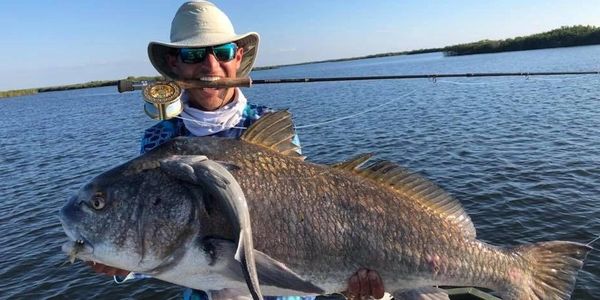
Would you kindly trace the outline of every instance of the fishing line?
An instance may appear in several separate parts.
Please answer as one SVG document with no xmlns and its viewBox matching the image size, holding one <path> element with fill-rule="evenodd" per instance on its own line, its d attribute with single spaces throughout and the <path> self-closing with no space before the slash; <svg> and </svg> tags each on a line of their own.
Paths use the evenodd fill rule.
<svg viewBox="0 0 600 300">
<path fill-rule="evenodd" d="M 378 109 L 413 94 L 418 90 L 415 89 L 399 97 L 369 109 L 343 117 L 338 118 L 322 122 L 304 125 L 295 126 L 296 129 L 302 129 L 307 128 L 316 127 L 356 117 Z M 454 85 L 458 85 L 471 86 L 476 85 L 481 86 L 485 86 L 504 85 L 508 83 L 514 83 L 514 80 L 506 80 L 498 82 L 493 83 L 485 82 L 478 83 L 468 82 L 461 82 L 444 79 L 439 79 L 435 77 L 428 78 L 433 84 L 440 83 L 444 83 Z M 532 78 L 527 75 L 523 75 L 525 80 L 548 81 L 556 82 L 560 82 L 570 80 L 575 80 L 583 78 L 590 75 L 582 75 L 562 78 L 558 79 L 550 78 L 546 79 L 536 78 Z"/>
<path fill-rule="evenodd" d="M 598 235 L 595 239 L 585 245 L 590 246 L 592 246 L 590 245 L 597 241 L 600 240 L 600 235 Z"/>
<path fill-rule="evenodd" d="M 178 115 L 178 116 L 173 117 L 179 119 L 193 122 L 199 125 L 207 126 L 211 126 L 216 124 L 201 121 L 199 120 L 191 119 L 182 117 Z M 247 129 L 247 127 L 243 127 L 235 126 L 230 128 L 241 129 Z"/>
<path fill-rule="evenodd" d="M 336 122 L 343 120 L 352 118 L 380 108 L 387 105 L 397 101 L 402 98 L 404 98 L 413 94 L 418 90 L 416 89 L 413 90 L 407 93 L 396 98 L 379 105 L 363 111 L 347 116 L 334 119 L 318 123 L 315 123 L 307 125 L 295 126 L 296 129 L 299 129 L 315 127 Z"/>
<path fill-rule="evenodd" d="M 600 233 L 598 236 L 588 243 L 585 245 L 593 248 L 592 249 L 596 251 L 600 251 L 600 249 L 598 249 L 592 246 L 592 244 L 599 240 L 600 240 Z M 597 223 L 596 221 L 595 223 Z"/>
<path fill-rule="evenodd" d="M 528 77 L 532 76 L 583 75 L 595 75 L 600 74 L 600 71 L 563 71 L 559 72 L 515 72 L 493 73 L 458 73 L 436 74 L 401 75 L 362 76 L 346 77 L 324 77 L 302 78 L 265 79 L 252 80 L 250 84 L 272 84 L 295 83 L 323 82 L 344 81 L 377 80 L 419 79 L 428 79 L 434 82 L 439 78 L 449 78 L 466 77 L 470 78 L 477 77 L 505 77 L 524 76 Z"/>
<path fill-rule="evenodd" d="M 435 82 L 446 83 L 456 85 L 496 85 L 505 84 L 512 81 L 504 81 L 497 83 L 494 84 L 482 82 L 478 83 L 470 82 L 459 82 L 448 80 L 438 80 Z"/>
<path fill-rule="evenodd" d="M 571 80 L 579 79 L 585 77 L 589 77 L 585 75 L 579 75 L 581 76 L 577 76 L 562 78 L 538 78 L 540 77 L 532 78 L 528 78 L 528 80 L 537 81 L 542 81 L 557 82 Z"/>
<path fill-rule="evenodd" d="M 442 83 L 446 83 L 456 85 L 479 85 L 483 86 L 487 85 L 491 86 L 498 85 L 503 85 L 509 83 L 514 83 L 514 80 L 509 80 L 497 81 L 493 83 L 479 82 L 461 82 L 444 79 L 437 79 L 434 83 L 438 82 Z M 535 81 L 550 82 L 560 82 L 564 81 L 575 80 L 586 77 L 589 77 L 589 75 L 581 75 L 568 77 L 558 78 L 548 78 L 532 77 L 524 75 L 525 80 Z"/>
<path fill-rule="evenodd" d="M 322 122 L 307 125 L 295 126 L 296 129 L 310 128 L 332 123 L 352 118 L 380 108 L 387 105 L 397 101 L 403 98 L 415 93 L 418 89 L 415 89 L 407 93 L 396 98 L 379 105 L 363 111 L 351 115 L 330 120 Z M 193 122 L 199 125 L 215 125 L 210 123 L 198 120 L 186 118 L 179 116 L 174 117 L 179 119 Z M 234 126 L 230 128 L 243 129 L 247 129 L 247 127 Z"/>
<path fill-rule="evenodd" d="M 387 105 L 391 104 L 416 93 L 418 89 L 414 89 L 396 98 L 371 108 L 349 115 L 321 122 L 304 125 L 295 126 L 295 129 L 301 129 L 317 127 L 341 121 L 354 118 L 376 110 Z M 435 75 L 427 78 L 434 84 L 438 83 L 455 85 L 472 86 L 476 85 L 479 86 L 484 86 L 503 85 L 516 82 L 512 80 L 507 80 L 493 83 L 487 82 L 476 83 L 470 82 L 461 82 L 444 79 L 438 79 Z M 582 75 L 557 79 L 551 78 L 544 79 L 540 78 L 530 78 L 527 73 L 520 74 L 527 80 L 561 82 L 563 81 L 580 79 L 589 75 Z M 186 118 L 179 116 L 175 116 L 174 118 L 193 122 L 199 125 L 215 125 L 210 123 L 198 120 Z M 239 126 L 234 126 L 233 129 L 247 129 L 247 127 Z M 599 75 L 600 73 L 595 73 Z"/>
</svg>

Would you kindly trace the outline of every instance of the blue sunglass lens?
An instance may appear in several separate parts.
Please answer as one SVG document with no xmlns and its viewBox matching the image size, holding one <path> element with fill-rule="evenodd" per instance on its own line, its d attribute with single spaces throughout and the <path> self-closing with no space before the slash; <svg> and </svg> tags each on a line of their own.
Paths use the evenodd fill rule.
<svg viewBox="0 0 600 300">
<path fill-rule="evenodd" d="M 235 56 L 235 55 L 237 48 L 236 44 L 232 43 L 228 43 L 228 44 L 221 45 L 213 47 L 213 53 L 218 60 L 221 61 L 226 62 L 232 60 Z"/>
<path fill-rule="evenodd" d="M 202 61 L 206 56 L 207 52 L 207 48 L 183 48 L 179 50 L 179 54 L 181 58 L 182 62 L 190 64 L 198 63 Z"/>
<path fill-rule="evenodd" d="M 179 55 L 181 58 L 182 62 L 189 64 L 193 64 L 202 62 L 207 55 L 208 51 L 212 50 L 212 52 L 219 61 L 223 62 L 227 62 L 233 59 L 235 55 L 237 48 L 236 43 L 230 43 L 221 45 L 209 47 L 197 48 L 183 48 L 179 49 Z"/>
</svg>

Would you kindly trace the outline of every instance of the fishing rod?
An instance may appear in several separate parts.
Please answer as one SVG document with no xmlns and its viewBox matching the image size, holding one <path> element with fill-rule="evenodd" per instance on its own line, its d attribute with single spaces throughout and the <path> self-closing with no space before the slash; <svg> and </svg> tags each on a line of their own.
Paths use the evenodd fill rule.
<svg viewBox="0 0 600 300">
<path fill-rule="evenodd" d="M 446 78 L 469 77 L 509 77 L 522 76 L 526 77 L 533 76 L 547 76 L 570 75 L 600 75 L 600 71 L 570 71 L 566 72 L 562 71 L 560 72 L 515 72 L 493 73 L 461 73 L 431 74 L 397 75 L 367 76 L 343 77 L 320 77 L 298 78 L 274 79 L 267 79 L 235 78 L 226 78 L 212 81 L 192 80 L 186 80 L 174 81 L 182 88 L 212 88 L 235 87 L 249 87 L 255 84 L 295 83 L 318 82 L 345 81 L 368 80 L 410 79 L 427 79 Z M 137 82 L 128 80 L 119 80 L 118 85 L 119 93 L 141 89 L 156 81 L 141 81 Z"/>
<path fill-rule="evenodd" d="M 496 73 L 463 73 L 429 74 L 405 75 L 393 75 L 371 76 L 341 77 L 327 77 L 305 78 L 273 79 L 266 79 L 252 80 L 250 84 L 263 84 L 286 83 L 320 82 L 343 81 L 372 80 L 406 79 L 430 79 L 434 80 L 438 78 L 474 77 L 490 77 L 527 76 L 546 76 L 569 75 L 591 75 L 593 74 L 600 75 L 600 71 L 585 71 L 577 72 L 518 72 Z"/>
<path fill-rule="evenodd" d="M 600 75 L 600 71 L 568 71 L 566 72 L 516 72 L 494 73 L 457 73 L 435 74 L 395 75 L 369 76 L 339 77 L 320 77 L 298 78 L 272 79 L 261 79 L 253 80 L 249 77 L 237 78 L 223 78 L 215 80 L 182 80 L 170 81 L 166 80 L 150 81 L 140 81 L 122 80 L 118 81 L 118 89 L 119 93 L 137 90 L 142 90 L 145 101 L 144 111 L 150 118 L 163 120 L 172 118 L 178 115 L 182 111 L 183 107 L 180 100 L 182 89 L 197 88 L 218 88 L 241 87 L 250 87 L 253 85 L 264 84 L 300 83 L 346 81 L 373 80 L 429 79 L 434 81 L 440 78 L 451 78 L 464 77 L 468 78 L 479 77 L 509 77 L 522 76 L 526 77 L 535 76 L 583 75 Z"/>
</svg>

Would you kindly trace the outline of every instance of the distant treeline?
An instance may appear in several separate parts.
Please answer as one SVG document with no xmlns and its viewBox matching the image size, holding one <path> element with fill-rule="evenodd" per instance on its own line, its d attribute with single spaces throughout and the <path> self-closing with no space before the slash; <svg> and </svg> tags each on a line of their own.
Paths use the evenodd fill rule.
<svg viewBox="0 0 600 300">
<path fill-rule="evenodd" d="M 332 62 L 338 62 L 365 59 L 383 57 L 403 55 L 420 54 L 426 53 L 441 52 L 445 49 L 443 48 L 429 48 L 427 49 L 423 49 L 407 51 L 376 54 L 364 56 L 336 59 L 323 60 L 319 61 L 306 62 L 291 64 L 278 65 L 261 67 L 257 67 L 253 68 L 253 71 L 256 71 L 274 69 L 284 67 L 312 64 Z"/>
<path fill-rule="evenodd" d="M 403 55 L 420 54 L 425 53 L 442 52 L 447 56 L 513 51 L 576 46 L 600 44 L 600 28 L 593 26 L 577 25 L 575 26 L 564 26 L 560 28 L 546 32 L 522 37 L 511 38 L 504 40 L 484 40 L 472 43 L 454 45 L 441 48 L 431 48 L 399 52 L 390 52 L 357 57 L 316 61 L 254 68 L 253 70 L 264 70 L 282 67 L 331 62 L 335 62 L 364 59 Z"/>
<path fill-rule="evenodd" d="M 31 88 L 33 89 L 25 89 L 15 90 L 1 91 L 0 94 L 0 98 L 4 98 L 20 96 L 35 94 L 37 94 L 39 89 L 35 88 Z"/>
<path fill-rule="evenodd" d="M 0 92 L 0 98 L 20 96 L 28 95 L 46 92 L 61 91 L 68 90 L 89 88 L 109 86 L 116 86 L 119 80 L 107 80 L 105 81 L 92 81 L 84 83 L 50 87 L 38 88 L 4 91 Z M 129 76 L 127 80 L 137 81 L 148 80 L 157 80 L 163 78 L 159 76 L 154 77 L 150 76 L 137 77 Z"/>
<path fill-rule="evenodd" d="M 513 51 L 529 50 L 551 48 L 578 46 L 591 45 L 600 44 L 600 27 L 590 26 L 576 25 L 578 26 L 566 26 L 546 32 L 532 35 L 501 40 L 484 40 L 472 43 L 463 44 L 448 46 L 442 49 L 445 55 L 450 56 Z"/>
</svg>

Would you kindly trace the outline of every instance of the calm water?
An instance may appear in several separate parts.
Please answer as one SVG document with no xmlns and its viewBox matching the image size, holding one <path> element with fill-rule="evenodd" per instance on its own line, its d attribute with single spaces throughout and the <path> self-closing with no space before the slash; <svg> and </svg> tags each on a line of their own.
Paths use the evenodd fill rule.
<svg viewBox="0 0 600 300">
<path fill-rule="evenodd" d="M 362 152 L 376 152 L 378 157 L 395 161 L 427 176 L 460 199 L 474 221 L 480 238 L 494 244 L 507 246 L 546 240 L 567 240 L 588 243 L 600 234 L 600 76 L 566 76 L 559 77 L 453 79 L 434 82 L 421 80 L 342 82 L 256 86 L 244 91 L 252 101 L 278 108 L 288 108 L 293 112 L 305 153 L 314 162 L 334 162 Z M 155 280 L 145 280 L 116 286 L 109 277 L 97 275 L 82 263 L 68 264 L 59 247 L 66 239 L 58 220 L 58 209 L 82 184 L 103 170 L 136 156 L 142 131 L 154 123 L 142 113 L 142 102 L 138 93 L 118 94 L 114 87 L 51 93 L 0 100 L 0 162 L 2 169 L 0 173 L 0 298 L 46 299 L 51 298 L 177 298 L 181 288 Z M 576 71 L 600 69 L 600 47 L 596 46 L 445 58 L 438 54 L 432 54 L 299 66 L 256 72 L 254 78 L 265 78 L 478 72 L 499 72 Z M 600 299 L 600 250 L 591 252 L 577 283 L 574 299 Z M 318 126 L 318 124 L 348 116 L 352 118 Z M 593 244 L 600 249 L 600 241 Z"/>
</svg>

